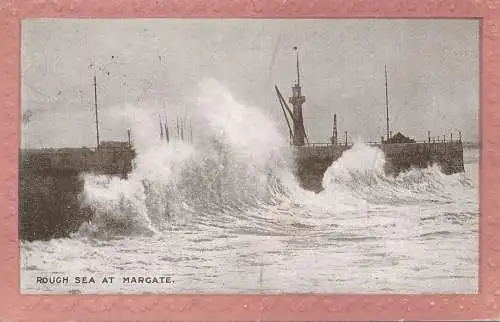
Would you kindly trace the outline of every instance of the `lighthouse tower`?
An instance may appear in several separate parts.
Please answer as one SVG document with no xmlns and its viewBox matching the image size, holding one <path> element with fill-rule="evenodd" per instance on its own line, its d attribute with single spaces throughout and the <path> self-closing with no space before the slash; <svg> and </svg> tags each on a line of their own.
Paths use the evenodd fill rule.
<svg viewBox="0 0 500 322">
<path fill-rule="evenodd" d="M 305 132 L 303 118 L 302 110 L 302 106 L 305 101 L 305 96 L 302 96 L 301 91 L 300 78 L 300 74 L 299 57 L 297 47 L 293 47 L 296 52 L 297 64 L 297 83 L 292 86 L 292 95 L 289 100 L 293 107 L 293 125 L 294 123 L 293 132 L 294 132 L 293 139 L 293 145 L 298 146 L 303 146 L 305 143 Z"/>
</svg>

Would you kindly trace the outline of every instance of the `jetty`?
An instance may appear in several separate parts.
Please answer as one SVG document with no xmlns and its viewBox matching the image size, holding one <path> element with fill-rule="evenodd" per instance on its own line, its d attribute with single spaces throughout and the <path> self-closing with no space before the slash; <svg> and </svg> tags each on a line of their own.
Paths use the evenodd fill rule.
<svg viewBox="0 0 500 322">
<path fill-rule="evenodd" d="M 91 210 L 82 206 L 81 198 L 84 182 L 82 175 L 86 173 L 91 173 L 116 176 L 124 179 L 131 170 L 135 152 L 129 142 L 109 141 L 104 141 L 99 144 L 98 150 L 85 147 L 75 148 L 47 149 L 20 149 L 19 189 L 19 209 L 20 239 L 25 240 L 45 240 L 57 237 L 68 237 L 70 233 L 76 232 L 82 223 L 91 219 L 93 214 Z"/>
<path fill-rule="evenodd" d="M 93 80 L 93 89 L 95 116 L 96 143 L 95 147 L 78 147 L 23 149 L 19 149 L 19 232 L 21 240 L 46 240 L 56 237 L 67 237 L 78 230 L 82 223 L 91 219 L 93 214 L 91 209 L 83 207 L 81 201 L 84 182 L 82 175 L 86 173 L 102 174 L 124 178 L 131 172 L 134 158 L 136 154 L 131 142 L 131 129 L 127 130 L 128 141 L 100 141 L 97 87 L 96 75 Z"/>
<path fill-rule="evenodd" d="M 137 154 L 132 144 L 131 129 L 126 130 L 128 140 L 118 141 L 101 141 L 99 126 L 99 115 L 96 77 L 94 75 L 93 84 L 96 142 L 94 147 L 67 147 L 61 148 L 19 149 L 19 224 L 20 240 L 48 240 L 52 238 L 69 237 L 71 233 L 76 232 L 82 224 L 92 219 L 93 211 L 82 204 L 82 194 L 84 186 L 84 174 L 106 175 L 126 179 L 133 169 L 133 161 Z M 193 141 L 193 131 L 191 121 L 185 117 L 177 117 L 175 131 L 171 134 L 166 116 L 162 118 L 159 114 L 160 142 L 168 142 L 174 140 Z"/>
<path fill-rule="evenodd" d="M 294 156 L 294 173 L 302 188 L 316 192 L 323 190 L 322 183 L 324 174 L 334 161 L 340 158 L 344 152 L 352 148 L 352 143 L 348 141 L 347 131 L 345 131 L 345 141 L 341 141 L 338 136 L 337 115 L 333 113 L 333 126 L 332 135 L 329 141 L 322 143 L 310 143 L 304 127 L 303 108 L 306 98 L 302 93 L 300 78 L 300 63 L 297 47 L 293 47 L 296 51 L 296 66 L 297 78 L 296 82 L 292 87 L 292 93 L 287 102 L 276 84 L 275 89 L 289 132 L 291 144 Z M 397 175 L 412 168 L 424 168 L 437 163 L 443 173 L 450 174 L 464 172 L 463 149 L 461 132 L 456 133 L 454 140 L 452 132 L 448 140 L 446 135 L 431 138 L 430 131 L 427 132 L 427 140 L 418 142 L 398 132 L 393 136 L 390 129 L 387 68 L 385 68 L 386 136 L 381 136 L 380 142 L 366 142 L 367 145 L 374 146 L 380 149 L 385 155 L 385 172 L 390 175 Z M 287 104 L 291 104 L 292 108 Z"/>
</svg>

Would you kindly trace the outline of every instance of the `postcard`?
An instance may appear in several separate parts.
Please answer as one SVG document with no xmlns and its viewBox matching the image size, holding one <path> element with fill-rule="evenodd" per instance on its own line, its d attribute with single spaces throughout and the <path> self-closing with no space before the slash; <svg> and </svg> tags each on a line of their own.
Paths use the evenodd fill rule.
<svg viewBox="0 0 500 322">
<path fill-rule="evenodd" d="M 22 113 L 20 183 L 21 289 L 23 293 L 253 293 L 476 293 L 478 288 L 479 36 L 479 21 L 474 19 L 320 19 L 247 19 L 39 19 L 22 21 Z"/>
<path fill-rule="evenodd" d="M 71 2 L 8 4 L 1 10 L 6 19 L 0 49 L 4 58 L 2 128 L 3 148 L 2 242 L 0 280 L 6 295 L 0 306 L 0 319 L 113 320 L 279 321 L 489 319 L 498 316 L 500 288 L 499 276 L 497 200 L 497 123 L 500 50 L 500 6 L 493 1 L 387 2 L 312 2 L 308 5 L 282 0 L 265 4 L 179 3 L 107 4 Z"/>
</svg>

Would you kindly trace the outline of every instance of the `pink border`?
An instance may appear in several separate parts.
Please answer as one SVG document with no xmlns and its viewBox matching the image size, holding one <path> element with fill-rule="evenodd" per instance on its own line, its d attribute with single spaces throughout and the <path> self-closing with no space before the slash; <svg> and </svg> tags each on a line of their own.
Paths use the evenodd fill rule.
<svg viewBox="0 0 500 322">
<path fill-rule="evenodd" d="M 154 320 L 310 320 L 432 320 L 455 319 L 463 320 L 500 318 L 500 189 L 500 172 L 497 168 L 500 161 L 500 130 L 500 103 L 500 0 L 310 0 L 306 1 L 292 0 L 134 0 L 128 1 L 74 0 L 4 0 L 0 2 L 0 56 L 3 61 L 0 71 L 1 118 L 0 191 L 1 219 L 0 236 L 0 319 L 10 320 Z M 19 140 L 20 64 L 20 20 L 37 17 L 89 18 L 184 17 L 246 17 L 291 18 L 320 17 L 324 18 L 345 17 L 465 17 L 482 19 L 481 127 L 483 142 L 481 166 L 480 275 L 480 294 L 468 296 L 344 295 L 294 295 L 272 296 L 200 295 L 142 296 L 21 296 L 19 290 L 19 244 L 17 234 L 18 217 L 17 174 Z"/>
</svg>

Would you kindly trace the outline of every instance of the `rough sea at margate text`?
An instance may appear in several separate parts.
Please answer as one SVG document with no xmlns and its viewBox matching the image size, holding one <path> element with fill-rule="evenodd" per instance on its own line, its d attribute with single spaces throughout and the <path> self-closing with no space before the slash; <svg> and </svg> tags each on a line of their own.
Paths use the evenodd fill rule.
<svg viewBox="0 0 500 322">
<path fill-rule="evenodd" d="M 67 276 L 55 276 L 45 277 L 38 276 L 35 281 L 39 284 L 63 284 L 70 283 L 70 279 L 74 284 L 93 284 L 97 283 L 104 284 L 111 284 L 115 282 L 115 277 L 113 276 L 98 277 L 90 276 L 78 276 L 71 279 Z M 139 276 L 126 276 L 116 279 L 123 284 L 170 284 L 174 282 L 170 276 L 149 277 Z"/>
</svg>

